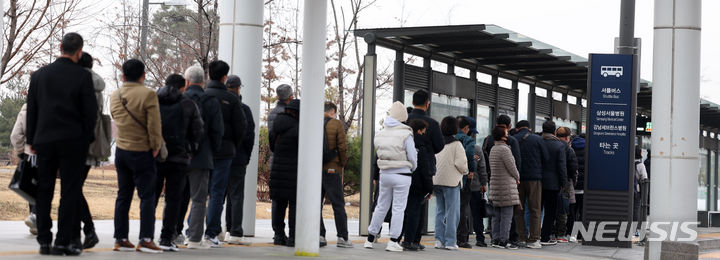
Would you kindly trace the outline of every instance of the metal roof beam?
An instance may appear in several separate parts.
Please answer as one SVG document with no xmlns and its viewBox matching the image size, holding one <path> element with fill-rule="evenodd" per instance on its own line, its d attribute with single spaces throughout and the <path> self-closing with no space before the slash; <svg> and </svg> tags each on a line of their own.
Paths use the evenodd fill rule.
<svg viewBox="0 0 720 260">
<path fill-rule="evenodd" d="M 570 60 L 571 56 L 562 56 L 558 57 L 546 55 L 541 56 L 536 56 L 520 57 L 514 56 L 500 57 L 485 59 L 478 60 L 478 64 L 485 65 L 511 64 L 524 63 L 552 62 L 553 61 L 565 61 Z"/>
</svg>

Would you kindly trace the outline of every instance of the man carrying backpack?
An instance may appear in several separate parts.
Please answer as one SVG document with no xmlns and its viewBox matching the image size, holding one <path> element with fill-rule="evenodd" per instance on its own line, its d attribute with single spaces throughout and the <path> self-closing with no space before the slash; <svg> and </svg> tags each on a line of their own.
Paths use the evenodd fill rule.
<svg viewBox="0 0 720 260">
<path fill-rule="evenodd" d="M 325 198 L 326 194 L 332 205 L 338 238 L 337 243 L 337 247 L 346 248 L 352 248 L 353 245 L 348 238 L 347 217 L 345 209 L 345 204 L 343 186 L 343 179 L 344 167 L 347 161 L 347 140 L 343 123 L 335 118 L 337 109 L 336 105 L 330 102 L 325 103 L 324 135 L 323 156 L 322 191 L 321 198 Z M 326 229 L 321 218 L 321 236 L 320 238 L 321 246 L 327 245 L 327 240 L 325 239 Z"/>
<path fill-rule="evenodd" d="M 194 101 L 200 110 L 204 125 L 204 132 L 198 150 L 192 158 L 187 171 L 188 183 L 192 204 L 188 218 L 187 243 L 188 249 L 207 249 L 211 247 L 211 242 L 202 241 L 205 226 L 206 206 L 208 191 L 209 173 L 215 167 L 214 162 L 214 152 L 219 151 L 221 146 L 224 129 L 224 125 L 221 108 L 218 100 L 215 98 L 206 94 L 203 86 L 204 78 L 204 72 L 202 68 L 198 66 L 194 66 L 187 69 L 185 73 L 186 83 L 184 90 L 184 95 Z"/>
<path fill-rule="evenodd" d="M 166 160 L 157 164 L 158 176 L 156 187 L 155 206 L 157 204 L 164 186 L 165 196 L 165 207 L 163 213 L 163 225 L 161 233 L 159 247 L 166 251 L 178 251 L 178 247 L 173 241 L 176 231 L 177 220 L 180 216 L 180 207 L 182 192 L 187 184 L 186 172 L 192 153 L 197 150 L 198 144 L 203 134 L 203 122 L 199 110 L 193 101 L 182 95 L 181 91 L 185 86 L 185 79 L 177 74 L 172 74 L 165 80 L 165 86 L 158 90 L 157 94 L 159 99 L 163 139 L 165 140 L 168 153 Z"/>
</svg>

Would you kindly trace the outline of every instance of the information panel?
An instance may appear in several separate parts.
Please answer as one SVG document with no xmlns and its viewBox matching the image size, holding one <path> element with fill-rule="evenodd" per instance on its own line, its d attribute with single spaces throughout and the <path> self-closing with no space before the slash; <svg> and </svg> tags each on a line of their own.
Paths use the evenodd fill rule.
<svg viewBox="0 0 720 260">
<path fill-rule="evenodd" d="M 587 188 L 593 190 L 628 191 L 634 151 L 634 131 L 636 131 L 633 121 L 635 116 L 634 97 L 635 90 L 633 82 L 634 70 L 634 55 L 606 54 L 590 54 L 591 69 L 589 95 L 587 161 Z"/>
</svg>

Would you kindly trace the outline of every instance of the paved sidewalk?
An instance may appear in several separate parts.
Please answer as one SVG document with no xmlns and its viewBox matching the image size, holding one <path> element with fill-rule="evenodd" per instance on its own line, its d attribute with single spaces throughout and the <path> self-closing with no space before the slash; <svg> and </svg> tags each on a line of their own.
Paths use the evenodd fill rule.
<svg viewBox="0 0 720 260">
<path fill-rule="evenodd" d="M 643 248 L 624 249 L 593 247 L 569 243 L 546 247 L 540 250 L 528 249 L 511 250 L 490 248 L 482 248 L 464 249 L 454 252 L 432 248 L 433 237 L 429 236 L 424 238 L 423 242 L 428 248 L 422 252 L 413 252 L 393 253 L 384 251 L 384 247 L 387 240 L 387 234 L 383 234 L 384 239 L 372 250 L 361 248 L 365 237 L 351 236 L 351 240 L 356 244 L 354 249 L 344 249 L 335 247 L 335 235 L 334 222 L 326 219 L 327 235 L 330 245 L 320 249 L 320 259 L 370 259 L 374 258 L 383 259 L 407 259 L 411 260 L 426 259 L 568 259 L 576 260 L 585 259 L 642 259 L 643 253 Z M 166 253 L 155 255 L 139 253 L 111 252 L 114 240 L 112 239 L 113 224 L 111 220 L 95 221 L 100 241 L 96 248 L 84 252 L 81 257 L 96 259 L 162 259 L 171 257 L 175 260 L 187 259 L 192 260 L 212 258 L 222 259 L 229 258 L 258 259 L 283 259 L 294 258 L 294 249 L 286 247 L 272 245 L 272 229 L 269 220 L 258 220 L 256 226 L 256 237 L 252 238 L 253 246 L 235 246 L 227 245 L 223 248 L 207 250 L 191 250 L 183 249 L 179 252 Z M 29 234 L 27 229 L 22 221 L 2 221 L 0 225 L 0 259 L 46 259 L 37 254 L 38 247 L 33 235 Z M 137 242 L 138 221 L 131 221 L 130 237 L 132 242 Z M 349 220 L 350 234 L 358 234 L 358 220 Z M 160 221 L 156 226 L 156 233 L 159 233 Z M 382 230 L 388 231 L 387 224 Z"/>
</svg>

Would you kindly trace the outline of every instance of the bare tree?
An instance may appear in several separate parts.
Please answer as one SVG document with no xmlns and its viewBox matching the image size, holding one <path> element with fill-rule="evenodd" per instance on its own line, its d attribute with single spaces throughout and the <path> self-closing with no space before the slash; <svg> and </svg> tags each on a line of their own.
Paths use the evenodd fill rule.
<svg viewBox="0 0 720 260">
<path fill-rule="evenodd" d="M 80 0 L 9 0 L 9 8 L 6 13 L 7 19 L 3 26 L 6 38 L 0 65 L 0 83 L 5 83 L 12 79 L 26 75 L 37 68 L 52 61 L 53 54 L 57 53 L 58 46 L 53 44 L 61 38 L 65 28 L 69 26 L 72 21 L 76 21 L 82 11 L 79 7 Z M 45 56 L 50 58 L 45 60 Z"/>
<path fill-rule="evenodd" d="M 363 100 L 362 87 L 363 61 L 360 56 L 360 49 L 358 38 L 351 33 L 357 29 L 357 23 L 361 12 L 376 2 L 375 0 L 363 4 L 363 0 L 347 0 L 349 7 L 349 13 L 346 14 L 345 10 L 346 6 L 336 3 L 336 0 L 330 0 L 333 17 L 333 38 L 327 43 L 328 49 L 335 49 L 328 57 L 328 61 L 335 65 L 327 70 L 326 83 L 329 88 L 327 92 L 329 100 L 334 100 L 338 107 L 338 114 L 339 118 L 344 124 L 346 131 L 350 128 L 356 119 L 359 107 Z M 392 75 L 390 66 L 386 66 L 378 75 L 378 88 L 392 84 Z M 350 86 L 345 80 L 354 75 L 354 80 Z M 348 55 L 353 55 L 352 59 L 348 59 Z"/>
</svg>

